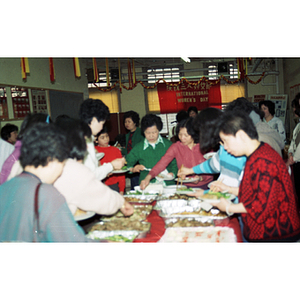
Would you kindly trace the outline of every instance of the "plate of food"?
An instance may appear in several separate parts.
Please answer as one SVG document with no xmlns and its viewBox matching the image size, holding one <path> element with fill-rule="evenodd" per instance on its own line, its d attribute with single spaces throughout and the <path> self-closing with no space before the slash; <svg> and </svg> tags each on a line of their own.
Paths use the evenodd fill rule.
<svg viewBox="0 0 300 300">
<path fill-rule="evenodd" d="M 217 152 L 210 152 L 203 155 L 203 157 L 207 160 L 213 157 L 216 153 Z"/>
<path fill-rule="evenodd" d="M 111 172 L 115 174 L 125 173 L 129 171 L 129 168 L 127 166 L 123 166 L 120 170 L 115 170 Z"/>
<path fill-rule="evenodd" d="M 198 190 L 201 190 L 198 188 L 182 187 L 178 186 L 177 190 L 176 188 L 176 193 L 179 194 L 190 194 L 194 193 Z"/>
<path fill-rule="evenodd" d="M 225 192 L 226 193 L 220 192 L 216 192 L 208 191 L 203 195 L 199 197 L 199 199 L 208 202 L 216 202 L 220 201 L 220 198 L 224 198 L 231 201 L 235 199 L 236 197 L 235 195 Z"/>
<path fill-rule="evenodd" d="M 74 219 L 77 221 L 80 221 L 88 219 L 94 216 L 95 214 L 95 212 L 80 210 L 82 209 L 77 208 L 77 209 L 74 215 Z"/>
<path fill-rule="evenodd" d="M 190 183 L 195 182 L 199 180 L 199 177 L 186 177 L 185 179 L 177 178 L 175 178 L 175 181 L 179 181 L 181 184 L 181 182 L 184 183 Z"/>
<path fill-rule="evenodd" d="M 172 180 L 176 177 L 173 175 L 171 175 L 165 168 L 165 170 L 161 172 L 161 173 L 156 176 L 156 179 L 159 181 L 165 181 Z"/>
</svg>

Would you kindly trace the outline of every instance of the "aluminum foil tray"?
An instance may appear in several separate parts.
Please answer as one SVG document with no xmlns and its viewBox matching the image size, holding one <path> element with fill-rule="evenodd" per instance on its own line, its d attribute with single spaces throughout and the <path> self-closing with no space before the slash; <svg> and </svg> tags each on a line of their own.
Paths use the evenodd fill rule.
<svg viewBox="0 0 300 300">
<path fill-rule="evenodd" d="M 131 230 L 133 231 L 115 230 L 117 231 L 94 231 L 90 232 L 85 236 L 88 238 L 95 240 L 111 240 L 111 238 L 118 236 L 120 236 L 127 239 L 126 243 L 127 242 L 131 242 L 140 234 L 139 231 Z"/>
<path fill-rule="evenodd" d="M 145 196 L 139 195 L 124 195 L 124 199 L 130 203 L 133 204 L 149 204 L 156 200 L 157 196 L 158 195 L 143 195 Z"/>
<path fill-rule="evenodd" d="M 134 221 L 142 221 L 146 220 L 149 215 L 152 211 L 153 207 L 152 205 L 133 205 L 134 209 L 134 213 L 130 216 L 127 217 L 123 215 L 121 211 L 119 211 L 113 215 L 111 216 L 103 216 L 101 217 L 101 221 L 109 222 L 113 222 L 113 221 L 122 219 L 126 219 Z"/>
<path fill-rule="evenodd" d="M 162 208 L 173 207 L 181 207 L 189 205 L 187 200 L 160 200 L 162 201 L 157 201 L 156 204 L 153 209 L 158 210 L 162 210 Z"/>
<path fill-rule="evenodd" d="M 218 227 L 197 227 L 175 228 L 167 228 L 164 234 L 158 242 L 176 242 L 174 243 L 183 242 L 203 243 L 228 242 L 237 242 L 237 239 L 232 228 L 226 227 L 222 227 L 216 226 Z"/>
<path fill-rule="evenodd" d="M 175 194 L 166 194 L 158 195 L 156 200 L 190 200 L 195 199 L 196 201 L 196 197 L 186 195 L 182 194 L 178 194 L 174 193 Z"/>
<path fill-rule="evenodd" d="M 219 219 L 224 219 L 229 217 L 224 213 L 221 213 L 220 211 L 216 209 L 211 212 L 207 212 L 202 209 L 201 210 L 201 206 L 197 207 L 196 205 L 195 207 L 189 206 L 185 206 L 181 207 L 170 207 L 164 208 L 159 212 L 159 216 L 161 216 L 165 221 L 165 219 L 177 217 L 177 218 L 198 217 L 206 217 L 214 220 Z"/>
<path fill-rule="evenodd" d="M 170 218 L 165 220 L 165 227 L 167 228 L 172 227 L 176 228 L 177 227 L 200 227 L 215 226 L 214 222 L 211 218 L 207 217 L 198 217 L 192 218 L 194 217 L 191 217 L 187 218 Z"/>
<path fill-rule="evenodd" d="M 128 224 L 127 225 L 123 227 L 117 226 L 116 222 L 108 222 L 100 221 L 92 226 L 89 230 L 88 235 L 90 232 L 99 231 L 109 232 L 114 231 L 112 232 L 121 231 L 126 232 L 134 230 L 134 231 L 138 231 L 138 236 L 135 238 L 145 238 L 148 233 L 149 233 L 151 228 L 151 224 L 150 222 L 128 222 Z M 135 223 L 135 224 L 140 223 L 140 224 L 142 228 L 138 229 L 134 224 Z"/>
</svg>

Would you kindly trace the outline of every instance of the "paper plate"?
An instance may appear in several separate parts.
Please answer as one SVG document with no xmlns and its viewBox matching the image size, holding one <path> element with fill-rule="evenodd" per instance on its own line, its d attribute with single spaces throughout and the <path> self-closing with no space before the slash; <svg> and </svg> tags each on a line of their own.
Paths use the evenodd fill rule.
<svg viewBox="0 0 300 300">
<path fill-rule="evenodd" d="M 216 153 L 217 152 L 211 152 L 210 153 L 206 153 L 206 154 L 202 156 L 207 160 L 214 156 Z"/>
</svg>

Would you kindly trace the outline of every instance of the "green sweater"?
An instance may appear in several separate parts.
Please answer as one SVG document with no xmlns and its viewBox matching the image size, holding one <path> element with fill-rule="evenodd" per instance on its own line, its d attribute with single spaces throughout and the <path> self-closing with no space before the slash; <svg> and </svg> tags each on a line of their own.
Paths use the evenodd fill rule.
<svg viewBox="0 0 300 300">
<path fill-rule="evenodd" d="M 142 165 L 150 169 L 154 167 L 155 165 L 161 158 L 172 144 L 172 142 L 166 138 L 162 138 L 164 143 L 160 143 L 156 144 L 155 149 L 150 145 L 144 150 L 144 140 L 135 145 L 129 154 L 126 155 L 127 166 L 130 168 L 134 166 L 137 163 Z M 167 167 L 168 172 L 172 172 L 176 176 L 178 170 L 175 158 L 173 159 Z M 140 171 L 139 183 L 148 175 L 149 171 Z M 166 181 L 165 183 L 168 185 L 174 184 L 174 181 Z M 155 182 L 155 179 L 152 179 L 151 182 Z"/>
<path fill-rule="evenodd" d="M 138 127 L 137 127 L 132 137 L 132 148 L 138 143 L 144 140 L 144 137 L 142 133 L 140 128 Z M 129 131 L 125 136 L 126 143 L 125 144 L 125 148 L 121 149 L 122 155 L 127 155 L 127 147 L 129 139 L 130 133 Z"/>
</svg>

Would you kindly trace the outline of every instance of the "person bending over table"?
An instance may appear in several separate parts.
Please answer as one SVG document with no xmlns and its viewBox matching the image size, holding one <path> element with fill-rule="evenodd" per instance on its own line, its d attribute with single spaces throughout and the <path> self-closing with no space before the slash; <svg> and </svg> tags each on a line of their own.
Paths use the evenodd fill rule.
<svg viewBox="0 0 300 300">
<path fill-rule="evenodd" d="M 110 215 L 115 213 L 120 209 L 125 216 L 130 216 L 133 212 L 133 206 L 124 199 L 119 193 L 112 190 L 102 182 L 96 178 L 95 174 L 90 169 L 83 165 L 82 161 L 87 151 L 86 147 L 85 138 L 91 137 L 91 131 L 89 126 L 84 122 L 65 116 L 56 118 L 55 123 L 65 135 L 67 139 L 68 149 L 68 159 L 67 159 L 62 173 L 58 179 L 54 182 L 54 187 L 64 196 L 73 215 L 75 214 L 78 208 L 85 211 L 91 211 L 101 215 Z M 13 167 L 9 177 L 13 177 L 22 172 L 22 168 L 18 166 L 19 162 L 18 160 Z"/>
<path fill-rule="evenodd" d="M 94 147 L 94 136 L 98 134 L 102 129 L 107 119 L 109 119 L 109 115 L 110 113 L 108 108 L 101 100 L 97 99 L 88 99 L 83 101 L 80 107 L 79 115 L 81 120 L 88 124 L 92 132 L 92 136 L 87 139 L 87 148 L 88 152 L 83 161 L 84 165 L 88 167 L 96 176 L 100 180 L 104 179 L 106 176 L 114 170 L 120 170 L 124 166 L 125 162 L 125 158 L 118 158 L 114 160 L 109 163 L 105 163 L 99 167 L 97 156 L 96 158 L 96 151 Z"/>
<path fill-rule="evenodd" d="M 173 159 L 176 159 L 178 170 L 183 165 L 187 167 L 191 167 L 197 164 L 204 162 L 205 160 L 200 150 L 198 140 L 198 135 L 193 128 L 193 124 L 194 118 L 190 117 L 179 122 L 176 128 L 176 134 L 179 138 L 179 142 L 173 143 L 163 156 L 153 168 L 145 178 L 145 179 L 141 181 L 140 187 L 142 190 L 146 188 L 150 182 L 150 180 L 166 169 L 166 168 Z M 201 176 L 195 176 L 198 178 L 198 182 L 188 183 L 184 184 L 189 187 L 207 188 L 207 184 L 213 180 L 213 176 L 209 175 L 205 175 Z"/>
<path fill-rule="evenodd" d="M 296 205 L 295 196 L 293 192 L 292 182 L 285 164 L 279 154 L 267 144 L 258 140 L 258 134 L 252 121 L 247 113 L 241 112 L 226 112 L 221 116 L 217 129 L 224 148 L 231 154 L 237 157 L 246 155 L 247 159 L 242 180 L 239 188 L 235 188 L 239 198 L 239 203 L 235 204 L 228 202 L 223 198 L 218 202 L 212 204 L 219 209 L 228 213 L 241 213 L 244 226 L 244 237 L 250 242 L 258 241 L 263 242 L 274 241 L 272 242 L 296 241 L 300 239 L 300 220 Z"/>
<path fill-rule="evenodd" d="M 142 118 L 141 123 L 141 129 L 145 136 L 144 140 L 135 145 L 128 155 L 126 155 L 126 159 L 127 165 L 131 172 L 140 172 L 139 184 L 148 175 L 149 171 L 144 169 L 152 169 L 166 152 L 173 143 L 169 140 L 162 137 L 159 133 L 163 126 L 161 118 L 153 114 L 147 114 Z M 167 170 L 169 174 L 173 175 L 177 174 L 178 169 L 174 158 L 167 166 Z M 168 184 L 174 184 L 174 181 L 169 181 Z M 154 178 L 152 181 L 155 182 Z"/>
<path fill-rule="evenodd" d="M 246 160 L 246 156 L 236 157 L 227 152 L 222 145 L 219 148 L 219 137 L 214 135 L 218 119 L 220 118 L 223 113 L 220 109 L 214 108 L 206 108 L 197 115 L 194 126 L 198 129 L 199 133 L 200 148 L 200 152 L 205 153 L 209 153 L 209 151 L 219 149 L 214 156 L 203 162 L 197 165 L 190 166 L 186 165 L 178 172 L 178 177 L 185 178 L 186 175 L 193 174 L 216 174 L 220 173 L 217 183 L 214 180 L 209 187 L 217 191 L 222 191 L 230 189 L 229 187 L 238 187 L 242 177 Z M 194 194 L 198 197 L 203 196 L 203 190 L 199 190 Z M 235 202 L 239 201 L 235 198 Z M 222 185 L 219 183 L 222 182 Z"/>
<path fill-rule="evenodd" d="M 29 129 L 25 132 L 22 141 L 22 145 L 20 158 L 20 162 L 24 170 L 21 174 L 1 185 L 0 188 L 1 199 L 0 204 L 0 241 L 5 242 L 31 242 L 35 241 L 44 242 L 84 242 L 88 241 L 79 225 L 75 221 L 71 212 L 64 198 L 52 184 L 61 174 L 63 170 L 65 162 L 68 156 L 68 149 L 65 137 L 53 124 L 40 123 Z M 35 200 L 34 202 L 36 190 L 38 197 L 38 202 L 39 227 L 34 223 Z"/>
</svg>

